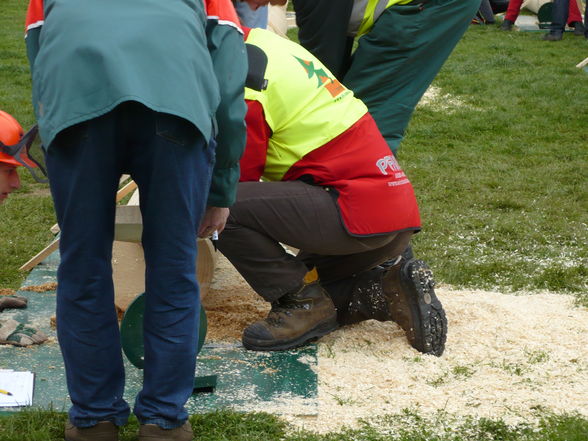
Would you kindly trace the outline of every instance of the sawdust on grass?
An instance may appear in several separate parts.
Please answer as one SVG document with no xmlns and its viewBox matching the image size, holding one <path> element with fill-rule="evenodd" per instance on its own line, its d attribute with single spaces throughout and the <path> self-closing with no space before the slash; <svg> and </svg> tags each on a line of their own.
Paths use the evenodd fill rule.
<svg viewBox="0 0 588 441">
<path fill-rule="evenodd" d="M 47 282 L 42 284 L 36 285 L 32 285 L 21 287 L 20 290 L 23 291 L 35 292 L 40 293 L 50 291 L 55 291 L 57 288 L 57 283 L 55 282 Z"/>
<path fill-rule="evenodd" d="M 588 342 L 588 309 L 575 307 L 573 296 L 551 293 L 520 293 L 516 295 L 479 291 L 459 291 L 441 287 L 436 290 L 447 312 L 449 329 L 446 351 L 442 357 L 423 355 L 409 345 L 402 330 L 395 323 L 370 321 L 340 329 L 318 341 L 318 417 L 296 416 L 305 414 L 303 404 L 294 397 L 289 403 L 280 403 L 273 408 L 265 401 L 261 410 L 282 415 L 296 426 L 320 432 L 336 431 L 345 426 L 355 427 L 360 420 L 380 415 L 401 413 L 405 409 L 412 409 L 428 415 L 441 411 L 458 416 L 500 418 L 509 423 L 533 420 L 538 408 L 558 413 L 573 412 L 588 417 L 588 354 L 585 349 Z M 211 289 L 204 303 L 209 309 L 208 340 L 239 340 L 244 326 L 267 315 L 268 305 L 256 295 L 228 262 L 220 256 Z"/>
</svg>

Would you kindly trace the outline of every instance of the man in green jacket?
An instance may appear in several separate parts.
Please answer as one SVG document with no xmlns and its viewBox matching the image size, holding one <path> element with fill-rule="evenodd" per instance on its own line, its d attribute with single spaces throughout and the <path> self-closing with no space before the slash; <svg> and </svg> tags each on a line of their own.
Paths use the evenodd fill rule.
<svg viewBox="0 0 588 441">
<path fill-rule="evenodd" d="M 134 412 L 140 422 L 139 441 L 192 441 L 192 431 L 184 405 L 193 392 L 200 301 L 195 269 L 197 232 L 203 216 L 220 231 L 226 219 L 222 217 L 234 200 L 236 183 L 239 175 L 238 160 L 244 147 L 244 118 L 243 87 L 247 65 L 242 35 L 214 35 L 214 24 L 209 24 L 209 41 L 203 3 L 199 0 L 109 0 L 81 3 L 71 0 L 31 0 L 27 18 L 27 48 L 33 77 L 33 102 L 43 144 L 47 147 L 46 160 L 54 204 L 61 232 L 57 298 L 57 330 L 72 405 L 65 433 L 65 441 L 118 441 L 118 427 L 126 423 L 130 407 L 123 397 L 124 371 L 114 299 L 111 263 L 116 194 L 120 175 L 127 172 L 138 183 L 143 224 L 142 242 L 146 264 L 146 284 L 144 322 L 144 385 L 135 400 Z M 221 115 L 216 114 L 221 95 L 238 100 L 236 105 L 220 106 Z M 234 51 L 229 56 L 221 54 L 232 38 Z M 218 122 L 223 136 L 215 140 L 215 128 Z M 231 71 L 226 72 L 227 60 L 232 60 Z M 211 56 L 209 49 L 221 52 Z"/>
<path fill-rule="evenodd" d="M 392 151 L 397 151 L 416 105 L 469 25 L 480 4 L 478 0 L 293 0 L 300 43 L 324 63 L 329 70 L 347 87 L 353 91 L 367 106 Z M 358 46 L 352 56 L 353 43 L 357 37 Z"/>
</svg>

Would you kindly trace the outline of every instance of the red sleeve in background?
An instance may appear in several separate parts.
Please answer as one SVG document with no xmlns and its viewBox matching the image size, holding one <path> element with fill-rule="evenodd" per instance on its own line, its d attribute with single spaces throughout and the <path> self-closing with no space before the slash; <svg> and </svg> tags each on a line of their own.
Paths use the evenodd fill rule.
<svg viewBox="0 0 588 441">
<path fill-rule="evenodd" d="M 245 100 L 248 108 L 245 120 L 247 128 L 247 134 L 246 147 L 243 155 L 240 161 L 240 167 L 241 171 L 240 182 L 251 181 L 259 181 L 263 173 L 265 167 L 268 144 L 271 134 L 271 130 L 265 119 L 263 108 L 259 102 L 250 100 Z"/>
<path fill-rule="evenodd" d="M 44 15 L 43 0 L 30 0 L 27 12 L 25 26 L 25 35 L 30 28 L 42 25 L 44 19 Z"/>
<path fill-rule="evenodd" d="M 237 14 L 234 6 L 231 0 L 206 0 L 204 1 L 206 12 L 208 17 L 218 17 L 219 21 L 228 22 L 233 24 L 240 29 L 240 21 Z"/>
</svg>

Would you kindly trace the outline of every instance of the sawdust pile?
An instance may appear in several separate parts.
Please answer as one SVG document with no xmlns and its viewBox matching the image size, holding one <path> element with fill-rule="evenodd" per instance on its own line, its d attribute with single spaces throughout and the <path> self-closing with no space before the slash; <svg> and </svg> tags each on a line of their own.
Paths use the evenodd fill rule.
<svg viewBox="0 0 588 441">
<path fill-rule="evenodd" d="M 457 291 L 441 287 L 437 291 L 445 307 L 449 323 L 449 331 L 446 350 L 442 357 L 424 356 L 408 345 L 404 333 L 395 323 L 370 321 L 341 329 L 321 339 L 318 344 L 318 417 L 297 417 L 295 399 L 288 410 L 265 408 L 268 412 L 282 413 L 285 418 L 299 426 L 320 432 L 335 431 L 345 425 L 354 426 L 359 418 L 398 413 L 405 409 L 413 409 L 425 413 L 443 411 L 456 415 L 479 417 L 500 418 L 509 423 L 532 420 L 536 409 L 550 410 L 558 413 L 576 412 L 588 417 L 588 309 L 574 307 L 572 296 L 551 293 L 508 295 L 495 292 Z M 244 326 L 266 315 L 268 307 L 250 288 L 222 256 L 218 263 L 213 284 L 204 304 L 213 306 L 209 317 L 209 339 L 239 339 Z"/>
<path fill-rule="evenodd" d="M 208 321 L 207 336 L 207 341 L 240 341 L 242 330 L 248 325 L 265 317 L 269 310 L 269 304 L 254 292 L 243 278 L 237 273 L 228 260 L 219 254 L 212 283 L 202 303 L 206 311 Z"/>
<path fill-rule="evenodd" d="M 57 283 L 55 282 L 42 283 L 44 284 L 25 286 L 20 288 L 21 291 L 25 291 L 34 292 L 40 293 L 50 291 L 55 291 L 57 288 Z"/>
</svg>

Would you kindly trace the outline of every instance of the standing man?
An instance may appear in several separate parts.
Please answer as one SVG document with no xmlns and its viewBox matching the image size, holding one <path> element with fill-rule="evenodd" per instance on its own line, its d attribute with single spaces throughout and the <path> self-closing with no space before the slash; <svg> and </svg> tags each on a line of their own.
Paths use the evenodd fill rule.
<svg viewBox="0 0 588 441">
<path fill-rule="evenodd" d="M 243 103 L 232 108 L 228 120 L 235 132 L 233 142 L 215 144 L 215 115 L 220 99 L 217 69 L 207 47 L 205 10 L 202 0 L 105 0 L 97 2 L 66 0 L 31 0 L 27 18 L 27 49 L 32 72 L 34 109 L 44 145 L 52 195 L 61 232 L 57 300 L 57 330 L 72 404 L 65 432 L 65 441 L 118 441 L 118 427 L 126 423 L 130 408 L 123 396 L 125 378 L 114 299 L 111 264 L 116 194 L 120 175 L 128 172 L 138 185 L 143 223 L 142 243 L 146 262 L 146 302 L 143 322 L 145 358 L 143 387 L 135 399 L 133 411 L 140 423 L 139 441 L 192 441 L 192 431 L 184 405 L 193 392 L 200 302 L 195 267 L 197 249 L 196 236 L 203 215 L 219 232 L 225 224 L 227 208 L 234 202 L 239 159 L 244 145 Z M 239 85 L 241 101 L 247 61 L 241 38 L 240 50 L 233 54 L 233 69 L 227 77 Z M 223 38 L 209 44 L 222 51 Z"/>
<path fill-rule="evenodd" d="M 368 107 L 391 150 L 395 153 L 398 149 L 415 107 L 468 27 L 480 4 L 480 0 L 293 0 L 299 32 L 299 42 L 324 63 L 346 87 L 350 88 Z M 358 46 L 352 56 L 354 38 L 358 38 Z"/>
<path fill-rule="evenodd" d="M 338 81 L 320 62 L 301 46 L 265 30 L 250 29 L 245 40 L 263 55 L 250 58 L 250 77 L 268 80 L 257 82 L 259 90 L 247 89 L 247 146 L 241 162 L 241 175 L 236 203 L 231 209 L 226 228 L 219 238 L 218 247 L 256 292 L 271 304 L 271 311 L 265 319 L 249 325 L 243 332 L 243 344 L 247 349 L 270 351 L 291 349 L 327 334 L 339 326 L 369 319 L 396 321 L 405 331 L 410 344 L 419 351 L 439 356 L 443 352 L 447 328 L 445 313 L 435 293 L 432 273 L 423 261 L 401 257 L 413 234 L 420 229 L 420 218 L 412 186 L 392 154 L 365 105 Z M 286 252 L 281 243 L 302 250 L 295 256 Z M 306 274 L 315 268 L 319 280 L 309 281 Z"/>
</svg>

